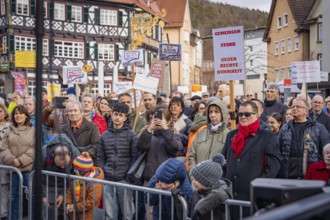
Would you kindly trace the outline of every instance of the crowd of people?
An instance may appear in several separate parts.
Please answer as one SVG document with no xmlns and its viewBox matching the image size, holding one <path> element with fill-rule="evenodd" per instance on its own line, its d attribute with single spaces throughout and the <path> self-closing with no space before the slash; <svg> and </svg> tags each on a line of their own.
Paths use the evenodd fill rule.
<svg viewBox="0 0 330 220">
<path fill-rule="evenodd" d="M 325 99 L 320 95 L 316 95 L 311 99 L 305 94 L 301 94 L 289 100 L 287 104 L 281 103 L 279 90 L 276 84 L 269 84 L 266 90 L 264 100 L 256 99 L 252 91 L 247 91 L 246 96 L 239 100 L 235 98 L 235 112 L 230 112 L 229 86 L 224 84 L 219 86 L 218 92 L 213 97 L 207 92 L 187 98 L 180 91 L 175 91 L 170 94 L 160 93 L 156 95 L 146 92 L 142 93 L 143 111 L 132 108 L 133 100 L 129 93 L 116 94 L 112 93 L 107 97 L 96 97 L 89 93 L 78 95 L 74 87 L 61 90 L 61 99 L 47 100 L 47 90 L 43 89 L 42 124 L 42 136 L 43 146 L 43 170 L 86 177 L 171 191 L 176 201 L 174 207 L 165 195 L 160 203 L 158 195 L 152 194 L 147 197 L 141 192 L 135 197 L 133 190 L 107 185 L 102 188 L 101 184 L 89 185 L 80 180 L 71 182 L 51 177 L 44 181 L 43 198 L 44 212 L 48 207 L 48 215 L 52 217 L 57 205 L 57 214 L 72 216 L 74 211 L 79 218 L 92 219 L 93 206 L 102 207 L 105 212 L 106 219 L 121 219 L 123 215 L 132 220 L 138 213 L 138 219 L 143 219 L 148 215 L 155 219 L 168 219 L 174 216 L 178 220 L 182 215 L 182 207 L 177 201 L 177 195 L 183 196 L 189 204 L 189 216 L 193 219 L 210 219 L 211 213 L 214 219 L 224 219 L 223 203 L 227 199 L 250 200 L 250 182 L 257 177 L 271 178 L 324 180 L 325 184 L 330 185 L 330 98 Z M 24 187 L 29 187 L 28 179 L 35 163 L 35 113 L 36 105 L 34 97 L 15 92 L 11 94 L 1 94 L 0 103 L 0 164 L 18 168 L 22 173 Z M 13 173 L 10 180 L 8 174 L 1 171 L 1 220 L 9 219 L 18 219 L 19 180 L 17 174 Z M 141 177 L 137 178 L 128 172 L 142 156 L 145 164 Z M 234 119 L 238 123 L 237 129 L 232 130 L 231 124 Z M 233 219 L 238 218 L 234 209 L 231 214 Z"/>
</svg>

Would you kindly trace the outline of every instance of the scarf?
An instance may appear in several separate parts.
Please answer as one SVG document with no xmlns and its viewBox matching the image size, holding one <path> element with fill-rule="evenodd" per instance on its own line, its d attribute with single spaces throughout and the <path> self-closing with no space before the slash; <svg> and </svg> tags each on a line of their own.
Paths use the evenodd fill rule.
<svg viewBox="0 0 330 220">
<path fill-rule="evenodd" d="M 211 131 L 214 132 L 218 131 L 219 127 L 221 127 L 223 124 L 223 122 L 221 122 L 216 125 L 211 124 L 213 123 L 209 124 L 211 125 Z"/>
<path fill-rule="evenodd" d="M 276 102 L 277 100 L 276 99 L 274 100 L 268 101 L 266 98 L 264 101 L 265 106 L 268 107 L 273 106 Z"/>
<path fill-rule="evenodd" d="M 91 122 L 95 115 L 95 111 L 94 110 L 90 110 L 92 111 L 85 113 L 84 111 L 83 116 L 84 118 Z"/>
<path fill-rule="evenodd" d="M 79 180 L 75 180 L 75 201 L 78 202 L 80 201 L 81 191 L 81 184 L 84 184 Z M 82 176 L 89 178 L 93 178 L 95 175 L 95 170 L 93 166 L 91 169 L 91 172 L 88 173 Z"/>
<path fill-rule="evenodd" d="M 232 144 L 232 149 L 234 152 L 234 158 L 238 158 L 244 148 L 245 141 L 249 135 L 253 134 L 251 133 L 256 133 L 260 125 L 260 122 L 258 118 L 256 121 L 251 124 L 247 126 L 238 125 L 238 132 L 234 137 Z"/>
</svg>

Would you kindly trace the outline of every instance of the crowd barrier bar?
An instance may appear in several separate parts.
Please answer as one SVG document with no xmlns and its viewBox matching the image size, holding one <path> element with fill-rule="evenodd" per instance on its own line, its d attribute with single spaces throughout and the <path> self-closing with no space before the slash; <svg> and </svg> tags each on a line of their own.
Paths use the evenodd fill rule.
<svg viewBox="0 0 330 220">
<path fill-rule="evenodd" d="M 150 198 L 150 194 L 157 194 L 159 197 L 159 220 L 161 220 L 161 214 L 162 196 L 167 196 L 171 197 L 172 219 L 174 218 L 174 200 L 172 195 L 170 191 L 167 191 L 155 189 L 134 185 L 122 183 L 83 177 L 79 176 L 61 173 L 47 171 L 43 170 L 42 174 L 46 176 L 46 186 L 48 186 L 48 178 L 51 176 L 55 178 L 55 200 L 57 197 L 57 178 L 64 178 L 64 191 L 66 191 L 66 187 L 67 181 L 77 180 L 82 180 L 85 188 L 87 183 L 93 183 L 93 194 L 95 194 L 95 184 L 102 184 L 103 187 L 107 185 L 114 187 L 114 192 L 116 193 L 117 188 L 124 188 L 124 199 L 126 205 L 127 203 L 126 201 L 127 197 L 127 190 L 132 190 L 134 198 L 134 190 L 136 194 L 140 191 L 147 193 L 147 206 L 149 206 Z M 182 197 L 178 195 L 178 199 L 183 207 L 183 219 L 187 219 L 188 211 L 186 200 Z M 29 200 L 32 201 L 33 197 L 32 195 L 34 171 L 32 171 L 29 178 Z M 29 202 L 29 219 L 32 220 L 32 206 L 33 202 Z M 125 212 L 121 214 L 123 214 L 124 219 L 127 219 L 127 204 L 124 208 Z M 93 216 L 95 212 L 95 200 L 93 197 Z M 149 212 L 146 208 L 146 215 L 147 219 L 150 219 Z M 138 220 L 138 212 L 139 211 L 135 210 L 135 219 Z M 46 198 L 48 202 L 48 187 L 46 187 Z M 57 216 L 58 209 L 56 205 L 54 215 Z M 75 207 L 74 205 L 73 218 L 76 219 L 75 212 Z M 48 219 L 48 209 L 46 209 L 46 219 Z M 63 206 L 64 212 L 66 214 L 66 205 Z M 64 204 L 66 204 L 66 196 L 64 196 Z M 103 193 L 103 207 L 104 205 L 104 195 Z M 75 189 L 75 181 L 74 182 L 73 189 Z M 85 210 L 83 213 L 83 217 L 85 217 Z M 67 218 L 64 214 L 64 220 Z M 85 194 L 84 192 L 83 198 L 85 198 Z M 135 204 L 136 209 L 138 204 Z M 136 201 L 138 199 L 136 195 Z M 103 212 L 103 218 L 105 213 Z M 85 200 L 83 204 L 85 205 Z"/>
<path fill-rule="evenodd" d="M 0 192 L 2 192 L 2 177 L 3 179 L 2 172 L 4 171 L 8 171 L 9 173 L 9 196 L 8 205 L 9 203 L 8 212 L 8 219 L 11 219 L 11 209 L 12 189 L 11 185 L 12 181 L 12 175 L 14 171 L 18 176 L 19 180 L 19 195 L 18 199 L 19 203 L 18 212 L 18 217 L 20 220 L 22 219 L 23 209 L 23 177 L 21 171 L 15 167 L 11 166 L 0 165 Z M 0 214 L 2 210 L 1 209 L 1 199 L 0 202 Z"/>
<path fill-rule="evenodd" d="M 227 199 L 226 201 L 225 199 L 225 218 L 226 220 L 230 220 L 230 213 L 229 206 L 239 206 L 239 210 L 240 218 L 238 219 L 242 220 L 243 218 L 243 207 L 251 207 L 251 203 L 250 201 L 238 200 Z"/>
</svg>

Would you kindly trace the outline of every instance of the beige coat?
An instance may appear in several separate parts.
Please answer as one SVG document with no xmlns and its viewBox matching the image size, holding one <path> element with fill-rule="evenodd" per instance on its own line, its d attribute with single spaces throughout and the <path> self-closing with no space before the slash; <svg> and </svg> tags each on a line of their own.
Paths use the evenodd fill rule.
<svg viewBox="0 0 330 220">
<path fill-rule="evenodd" d="M 3 163 L 5 165 L 11 166 L 15 158 L 17 158 L 21 164 L 21 166 L 17 168 L 22 172 L 31 171 L 33 164 L 35 156 L 35 129 L 32 127 L 25 127 L 17 128 L 12 125 L 6 132 L 3 138 L 2 144 L 0 147 L 0 159 Z"/>
</svg>

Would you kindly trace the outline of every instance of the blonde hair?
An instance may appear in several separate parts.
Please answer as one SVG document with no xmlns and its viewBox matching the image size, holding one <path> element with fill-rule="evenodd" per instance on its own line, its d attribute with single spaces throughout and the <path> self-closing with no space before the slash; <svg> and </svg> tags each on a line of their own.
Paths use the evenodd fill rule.
<svg viewBox="0 0 330 220">
<path fill-rule="evenodd" d="M 6 121 L 8 121 L 9 117 L 9 113 L 7 108 L 4 103 L 0 103 L 0 109 L 1 107 L 4 111 L 6 115 L 5 118 Z"/>
</svg>

